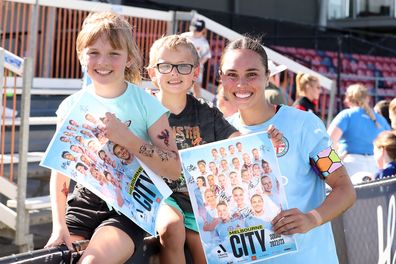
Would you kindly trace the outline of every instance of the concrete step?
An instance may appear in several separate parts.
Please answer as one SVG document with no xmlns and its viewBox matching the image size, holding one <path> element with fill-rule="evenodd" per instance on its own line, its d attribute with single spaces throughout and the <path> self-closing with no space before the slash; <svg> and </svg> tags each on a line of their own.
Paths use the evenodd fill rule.
<svg viewBox="0 0 396 264">
<path fill-rule="evenodd" d="M 0 159 L 0 163 L 7 164 L 11 164 L 11 162 L 14 163 L 14 164 L 19 162 L 19 155 L 20 154 L 16 153 L 12 155 L 8 154 L 4 154 Z M 37 162 L 37 163 L 41 161 L 41 160 L 44 156 L 44 152 L 29 152 L 27 158 L 28 162 L 30 163 Z"/>
<path fill-rule="evenodd" d="M 56 120 L 58 119 L 54 116 L 50 117 L 45 116 L 43 117 L 30 117 L 29 120 L 29 124 L 30 126 L 35 125 L 56 125 Z M 20 126 L 21 122 L 21 120 L 18 116 L 15 120 L 13 120 L 10 118 L 5 119 L 4 121 L 4 125 L 6 126 L 10 126 L 14 125 L 16 126 Z M 1 121 L 0 124 L 1 125 L 2 125 Z"/>
</svg>

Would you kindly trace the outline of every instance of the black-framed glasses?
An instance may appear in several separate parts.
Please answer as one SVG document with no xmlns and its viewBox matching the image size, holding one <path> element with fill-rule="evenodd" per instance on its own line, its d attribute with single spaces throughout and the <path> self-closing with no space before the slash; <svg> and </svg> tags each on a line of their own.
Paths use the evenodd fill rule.
<svg viewBox="0 0 396 264">
<path fill-rule="evenodd" d="M 176 68 L 178 73 L 183 75 L 187 75 L 191 73 L 194 66 L 195 65 L 189 64 L 180 64 L 162 63 L 158 63 L 156 66 L 158 71 L 162 74 L 167 74 L 171 72 L 174 68 Z"/>
</svg>

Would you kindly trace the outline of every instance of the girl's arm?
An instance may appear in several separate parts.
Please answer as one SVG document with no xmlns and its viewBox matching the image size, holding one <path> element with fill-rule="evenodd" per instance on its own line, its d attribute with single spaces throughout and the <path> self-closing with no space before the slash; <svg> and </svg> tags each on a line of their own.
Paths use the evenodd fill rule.
<svg viewBox="0 0 396 264">
<path fill-rule="evenodd" d="M 69 249 L 73 249 L 70 238 L 70 235 L 66 223 L 65 217 L 67 196 L 69 191 L 70 179 L 66 176 L 62 174 L 52 170 L 50 184 L 51 205 L 52 215 L 52 231 L 51 236 L 45 247 L 54 247 L 59 245 L 65 243 Z"/>
<path fill-rule="evenodd" d="M 161 176 L 174 180 L 178 179 L 181 174 L 181 167 L 176 145 L 175 141 L 172 135 L 172 131 L 169 125 L 168 118 L 164 113 L 148 130 L 149 135 L 152 143 L 148 143 L 136 136 L 133 132 L 129 130 L 127 126 L 120 121 L 111 113 L 106 113 L 106 117 L 104 119 L 106 137 L 110 140 L 124 147 L 148 166 L 152 171 Z"/>
<path fill-rule="evenodd" d="M 52 214 L 52 231 L 51 236 L 45 247 L 54 247 L 59 245 L 65 243 L 67 247 L 71 250 L 73 249 L 71 242 L 70 235 L 67 227 L 65 218 L 66 206 L 66 202 L 69 191 L 70 182 L 70 178 L 56 171 L 51 171 L 50 186 L 51 206 Z M 58 119 L 57 126 L 62 122 Z"/>
</svg>

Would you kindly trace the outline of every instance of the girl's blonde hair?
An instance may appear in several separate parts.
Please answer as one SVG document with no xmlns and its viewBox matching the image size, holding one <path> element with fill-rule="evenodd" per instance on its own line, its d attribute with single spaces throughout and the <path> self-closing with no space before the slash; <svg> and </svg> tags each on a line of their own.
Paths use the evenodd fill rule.
<svg viewBox="0 0 396 264">
<path fill-rule="evenodd" d="M 319 83 L 319 79 L 316 77 L 312 75 L 305 73 L 298 73 L 296 77 L 296 88 L 297 96 L 299 97 L 305 94 L 306 92 L 306 88 L 308 84 L 313 84 L 311 83 L 315 82 Z"/>
<path fill-rule="evenodd" d="M 110 11 L 105 11 L 107 12 L 91 13 L 85 18 L 82 28 L 78 35 L 76 43 L 76 50 L 81 63 L 84 64 L 84 49 L 91 45 L 100 38 L 103 37 L 107 38 L 113 49 L 120 49 L 127 48 L 128 60 L 134 60 L 130 67 L 125 67 L 124 75 L 127 81 L 134 83 L 141 83 L 141 75 L 142 59 L 138 48 L 133 38 L 133 32 L 130 24 L 122 16 Z"/>
<path fill-rule="evenodd" d="M 374 143 L 375 147 L 380 148 L 384 148 L 389 157 L 391 161 L 395 161 L 396 159 L 396 132 L 394 131 L 385 131 L 381 133 L 380 133 L 376 139 L 375 138 Z"/>
<path fill-rule="evenodd" d="M 187 38 L 180 35 L 170 35 L 168 36 L 164 36 L 157 40 L 153 43 L 150 49 L 149 58 L 149 64 L 147 68 L 155 68 L 158 62 L 158 55 L 159 51 L 161 48 L 165 48 L 173 51 L 180 47 L 184 47 L 188 49 L 190 52 L 193 62 L 193 64 L 195 67 L 199 65 L 199 56 L 195 47 L 193 43 L 187 39 Z"/>
<path fill-rule="evenodd" d="M 367 100 L 370 95 L 369 94 L 367 89 L 364 85 L 360 84 L 353 84 L 348 87 L 345 95 L 348 101 L 353 104 L 359 107 L 362 107 L 370 118 L 375 124 L 378 128 L 381 127 L 381 126 L 376 119 L 374 112 L 369 106 Z"/>
</svg>

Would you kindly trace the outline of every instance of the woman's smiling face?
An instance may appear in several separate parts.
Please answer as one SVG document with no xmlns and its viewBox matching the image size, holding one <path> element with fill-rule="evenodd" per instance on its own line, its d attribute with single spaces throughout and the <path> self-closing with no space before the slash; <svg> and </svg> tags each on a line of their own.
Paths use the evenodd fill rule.
<svg viewBox="0 0 396 264">
<path fill-rule="evenodd" d="M 228 50 L 223 58 L 221 68 L 221 78 L 224 89 L 224 93 L 231 102 L 237 105 L 239 109 L 244 109 L 252 107 L 258 102 L 262 102 L 264 95 L 264 90 L 268 83 L 269 76 L 261 58 L 256 52 L 246 49 L 236 49 L 234 50 Z"/>
</svg>

